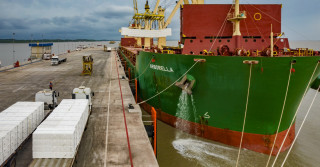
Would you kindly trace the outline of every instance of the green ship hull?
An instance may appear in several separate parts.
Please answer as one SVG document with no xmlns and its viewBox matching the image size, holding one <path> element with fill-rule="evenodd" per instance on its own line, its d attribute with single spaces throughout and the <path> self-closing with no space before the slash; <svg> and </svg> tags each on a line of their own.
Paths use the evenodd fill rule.
<svg viewBox="0 0 320 167">
<path fill-rule="evenodd" d="M 294 123 L 291 129 L 290 124 L 308 86 L 309 81 L 316 67 L 317 67 L 312 79 L 313 82 L 320 73 L 320 69 L 317 65 L 319 62 L 320 57 L 254 57 L 208 56 L 152 53 L 150 52 L 140 52 L 136 57 L 136 62 L 130 61 L 130 57 L 120 50 L 120 55 L 126 62 L 126 69 L 130 69 L 130 76 L 138 77 L 138 87 L 137 89 L 140 100 L 146 100 L 165 89 L 171 85 L 187 72 L 187 74 L 195 79 L 195 83 L 192 89 L 192 95 L 184 95 L 181 88 L 174 85 L 142 105 L 146 109 L 151 106 L 155 107 L 159 112 L 158 117 L 165 122 L 180 129 L 190 133 L 227 144 L 235 146 L 239 146 L 246 107 L 250 70 L 250 65 L 243 62 L 247 60 L 255 60 L 259 62 L 258 64 L 253 64 L 251 70 L 250 85 L 243 146 L 245 148 L 264 153 L 269 153 L 274 142 L 274 137 L 276 133 L 285 97 L 290 71 L 292 72 L 290 81 L 282 119 L 278 136 L 273 154 L 277 152 L 280 146 L 285 133 L 290 130 L 289 136 L 282 151 L 289 147 L 294 137 Z M 196 63 L 196 59 L 205 59 L 205 62 L 200 62 Z M 188 126 L 184 126 L 176 125 L 179 121 Z M 291 70 L 291 61 L 296 61 L 293 65 Z M 188 73 L 187 71 L 194 65 L 194 66 Z"/>
</svg>

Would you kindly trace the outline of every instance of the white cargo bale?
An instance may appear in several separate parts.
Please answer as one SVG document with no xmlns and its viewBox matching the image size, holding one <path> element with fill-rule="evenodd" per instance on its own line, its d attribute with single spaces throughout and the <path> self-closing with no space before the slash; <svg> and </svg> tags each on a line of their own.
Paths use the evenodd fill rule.
<svg viewBox="0 0 320 167">
<path fill-rule="evenodd" d="M 0 116 L 0 124 L 2 124 L 4 122 L 10 122 L 8 121 L 16 122 L 20 122 L 22 127 L 22 140 L 25 140 L 28 136 L 29 135 L 28 132 L 28 118 L 22 117 L 11 117 L 4 114 L 2 115 L 4 116 Z"/>
<path fill-rule="evenodd" d="M 0 128 L 0 132 L 6 132 L 4 133 L 8 132 L 10 137 L 9 141 L 10 147 L 9 145 L 10 149 L 10 152 L 13 153 L 16 149 L 18 146 L 18 141 L 17 136 L 18 130 L 17 126 L 13 125 L 1 125 Z"/>
<path fill-rule="evenodd" d="M 44 116 L 44 106 L 43 102 L 17 102 L 0 113 L 0 146 L 1 144 L 0 151 L 0 165 L 11 156 L 20 145 L 33 131 L 40 123 Z"/>
<path fill-rule="evenodd" d="M 42 102 L 18 102 L 8 108 L 9 109 L 13 109 L 21 111 L 28 111 L 35 112 L 34 117 L 36 125 L 39 125 L 42 120 L 44 119 L 44 103 Z"/>
<path fill-rule="evenodd" d="M 73 158 L 75 155 L 76 149 L 79 144 L 88 118 L 89 112 L 88 108 L 89 104 L 88 99 L 69 99 L 67 100 L 63 100 L 55 110 L 48 116 L 46 120 L 41 123 L 33 134 L 33 158 Z"/>
<path fill-rule="evenodd" d="M 3 150 L 2 146 L 3 144 L 2 140 L 3 140 L 1 135 L 1 131 L 0 133 L 0 164 L 2 164 L 4 160 L 3 159 Z"/>
<path fill-rule="evenodd" d="M 35 129 L 37 125 L 36 125 L 34 120 L 35 118 L 34 119 L 34 114 L 31 112 L 20 112 L 18 113 L 14 110 L 6 110 L 2 112 L 4 113 L 6 117 L 14 117 L 19 118 L 17 117 L 22 117 L 27 119 L 27 132 L 29 136 Z"/>
<path fill-rule="evenodd" d="M 0 123 L 4 123 L 2 122 L 7 121 L 5 122 L 10 121 L 16 122 L 17 121 L 21 122 L 22 128 L 22 139 L 25 140 L 28 136 L 29 135 L 28 132 L 28 118 L 24 117 L 11 117 L 5 114 L 1 115 L 3 116 L 0 115 Z"/>
<path fill-rule="evenodd" d="M 11 155 L 10 144 L 10 132 L 4 132 L 0 131 L 0 144 L 3 144 L 0 146 L 2 149 L 0 151 L 0 164 L 1 164 Z"/>
<path fill-rule="evenodd" d="M 24 140 L 23 137 L 23 128 L 22 121 L 15 121 L 1 120 L 0 123 L 0 127 L 2 127 L 6 125 L 11 126 L 17 128 L 17 144 L 20 145 L 23 141 Z"/>
</svg>

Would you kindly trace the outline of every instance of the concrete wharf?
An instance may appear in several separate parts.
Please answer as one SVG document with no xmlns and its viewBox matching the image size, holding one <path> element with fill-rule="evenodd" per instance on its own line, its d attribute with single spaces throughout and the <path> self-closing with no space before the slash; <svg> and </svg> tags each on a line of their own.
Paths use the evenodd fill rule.
<svg viewBox="0 0 320 167">
<path fill-rule="evenodd" d="M 117 57 L 115 51 L 109 52 L 104 52 L 102 48 L 89 48 L 82 51 L 76 51 L 62 55 L 61 57 L 68 57 L 67 62 L 61 64 L 57 66 L 51 66 L 50 61 L 45 60 L 5 71 L 0 72 L 0 112 L 18 101 L 34 101 L 35 93 L 43 89 L 48 89 L 50 80 L 53 82 L 53 89 L 58 91 L 60 95 L 58 102 L 64 99 L 71 99 L 71 94 L 73 89 L 82 85 L 89 87 L 94 91 L 95 95 L 93 98 L 93 108 L 88 120 L 87 128 L 83 135 L 73 166 L 85 167 L 90 166 L 159 166 L 156 159 L 142 122 L 141 115 L 141 110 L 139 106 L 134 105 L 135 109 L 131 112 L 128 112 L 128 103 L 136 104 L 127 80 L 120 80 L 124 73 L 123 68 L 119 68 L 120 62 Z M 54 161 L 38 160 L 36 163 L 32 158 L 32 139 L 31 137 L 17 154 L 17 166 L 61 166 L 61 164 L 51 163 Z M 92 54 L 94 62 L 93 65 L 93 74 L 90 76 L 81 76 L 82 66 L 82 55 Z M 127 137 L 124 120 L 125 113 L 129 140 Z M 130 155 L 128 145 L 128 141 L 130 142 L 132 165 L 130 159 Z M 63 161 L 69 163 L 70 159 L 55 161 L 60 163 Z M 122 91 L 120 93 L 120 84 Z"/>
</svg>

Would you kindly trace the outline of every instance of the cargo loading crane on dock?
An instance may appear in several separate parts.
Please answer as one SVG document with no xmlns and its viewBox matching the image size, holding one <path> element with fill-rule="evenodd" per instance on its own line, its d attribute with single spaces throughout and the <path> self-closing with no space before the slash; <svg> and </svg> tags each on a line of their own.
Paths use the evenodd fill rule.
<svg viewBox="0 0 320 167">
<path fill-rule="evenodd" d="M 158 38 L 158 43 L 157 48 L 162 49 L 166 44 L 166 37 L 171 35 L 171 28 L 167 28 L 176 12 L 180 6 L 184 3 L 189 5 L 189 0 L 179 0 L 176 4 L 169 17 L 165 21 L 165 9 L 159 6 L 160 0 L 157 0 L 153 11 L 150 11 L 150 6 L 147 0 L 145 6 L 145 13 L 138 13 L 137 1 L 133 0 L 134 8 L 134 15 L 132 19 L 133 20 L 128 27 L 122 27 L 120 31 L 122 36 L 123 34 L 126 38 L 121 41 L 122 45 L 132 45 L 143 46 L 143 48 L 150 48 L 153 44 L 153 38 Z M 191 4 L 204 4 L 203 0 L 192 0 Z"/>
</svg>

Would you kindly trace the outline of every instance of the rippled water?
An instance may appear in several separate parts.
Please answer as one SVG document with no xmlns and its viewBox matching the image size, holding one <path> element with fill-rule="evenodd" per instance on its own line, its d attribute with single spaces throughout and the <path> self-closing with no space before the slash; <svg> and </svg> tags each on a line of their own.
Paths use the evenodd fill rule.
<svg viewBox="0 0 320 167">
<path fill-rule="evenodd" d="M 235 166 L 238 152 L 238 148 L 205 139 L 188 134 L 159 121 L 158 122 L 158 141 L 158 161 L 161 167 L 192 167 L 196 166 L 213 167 L 227 167 Z M 314 104 L 311 109 L 306 121 L 289 156 L 289 157 L 284 166 L 289 167 L 320 167 L 320 134 L 319 130 L 320 124 L 320 93 L 314 90 L 309 90 L 309 91 L 303 100 L 300 110 L 298 113 L 296 123 L 296 131 L 300 126 L 302 121 L 315 94 L 318 94 Z M 265 167 L 268 159 L 268 155 L 263 154 L 244 149 L 242 149 L 241 152 L 239 166 L 246 167 Z M 280 166 L 287 152 L 286 150 L 285 152 L 281 153 L 275 166 Z M 271 165 L 274 159 L 272 155 Z"/>
</svg>

